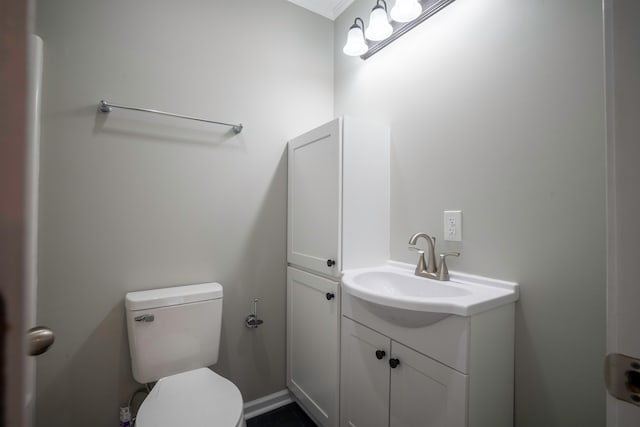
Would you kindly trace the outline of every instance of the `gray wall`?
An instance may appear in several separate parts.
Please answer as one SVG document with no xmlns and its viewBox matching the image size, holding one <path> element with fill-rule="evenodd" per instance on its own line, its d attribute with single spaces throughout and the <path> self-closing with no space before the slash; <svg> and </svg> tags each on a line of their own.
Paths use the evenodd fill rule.
<svg viewBox="0 0 640 427">
<path fill-rule="evenodd" d="M 605 394 L 601 375 L 605 345 L 605 146 L 602 26 L 602 1 L 566 0 L 556 2 L 533 0 L 459 0 L 367 61 L 342 55 L 346 32 L 356 15 L 367 19 L 372 1 L 358 0 L 335 22 L 336 114 L 375 117 L 392 125 L 391 214 L 391 258 L 413 263 L 416 255 L 406 250 L 410 234 L 421 230 L 437 236 L 439 251 L 460 250 L 461 258 L 451 260 L 450 269 L 520 282 L 522 300 L 517 304 L 516 333 L 516 426 L 601 426 L 605 424 Z M 443 244 L 443 209 L 463 209 L 463 242 Z"/>
<path fill-rule="evenodd" d="M 124 294 L 129 291 L 217 280 L 224 285 L 225 298 L 220 361 L 213 369 L 237 383 L 247 401 L 285 388 L 286 140 L 333 117 L 333 23 L 282 0 L 154 1 L 103 1 L 67 0 L 37 3 L 37 30 L 45 45 L 42 133 L 40 275 L 38 321 L 57 331 L 55 348 L 38 360 L 37 420 L 40 426 L 111 426 L 117 423 L 118 409 L 136 386 L 131 375 L 123 308 Z M 99 98 L 227 121 L 243 121 L 245 132 L 235 137 L 225 128 L 119 110 L 107 116 L 95 112 Z M 266 323 L 254 332 L 242 325 L 253 297 L 261 298 L 260 312 Z"/>
</svg>

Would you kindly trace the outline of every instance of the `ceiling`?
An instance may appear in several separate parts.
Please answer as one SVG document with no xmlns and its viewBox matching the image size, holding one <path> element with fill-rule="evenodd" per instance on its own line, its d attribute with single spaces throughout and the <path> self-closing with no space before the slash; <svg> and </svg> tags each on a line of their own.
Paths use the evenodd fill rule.
<svg viewBox="0 0 640 427">
<path fill-rule="evenodd" d="M 354 0 L 288 0 L 288 1 L 332 20 L 338 17 Z"/>
</svg>

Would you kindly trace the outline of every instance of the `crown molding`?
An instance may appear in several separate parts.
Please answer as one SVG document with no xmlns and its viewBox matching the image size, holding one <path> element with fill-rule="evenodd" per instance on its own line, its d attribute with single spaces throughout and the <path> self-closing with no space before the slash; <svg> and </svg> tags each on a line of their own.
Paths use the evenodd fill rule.
<svg viewBox="0 0 640 427">
<path fill-rule="evenodd" d="M 289 2 L 334 21 L 346 8 L 352 4 L 354 0 L 288 0 Z"/>
<path fill-rule="evenodd" d="M 355 0 L 333 0 L 333 11 L 332 9 L 333 15 L 333 20 L 334 20 L 342 14 L 354 1 Z"/>
</svg>

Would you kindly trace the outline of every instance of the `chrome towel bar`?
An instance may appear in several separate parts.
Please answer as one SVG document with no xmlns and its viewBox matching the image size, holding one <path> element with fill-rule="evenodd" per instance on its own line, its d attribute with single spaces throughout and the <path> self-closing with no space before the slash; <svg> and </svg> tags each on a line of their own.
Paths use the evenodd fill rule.
<svg viewBox="0 0 640 427">
<path fill-rule="evenodd" d="M 184 115 L 167 112 L 152 109 L 116 104 L 101 99 L 98 106 L 98 110 L 103 113 L 108 113 L 114 108 L 145 112 L 180 118 L 197 121 L 221 125 L 230 126 L 235 133 L 238 134 L 243 130 L 243 124 L 234 124 L 216 121 L 200 118 Z"/>
</svg>

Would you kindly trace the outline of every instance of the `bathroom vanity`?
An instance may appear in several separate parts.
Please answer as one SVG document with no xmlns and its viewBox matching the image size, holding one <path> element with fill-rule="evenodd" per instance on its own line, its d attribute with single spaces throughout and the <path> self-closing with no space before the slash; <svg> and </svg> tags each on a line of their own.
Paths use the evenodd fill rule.
<svg viewBox="0 0 640 427">
<path fill-rule="evenodd" d="M 410 265 L 392 262 L 387 266 L 345 272 L 343 279 L 341 342 L 341 425 L 359 427 L 414 426 L 481 427 L 485 426 L 502 427 L 513 426 L 514 301 L 519 297 L 517 284 L 451 272 L 452 281 L 440 282 L 415 276 Z"/>
</svg>

